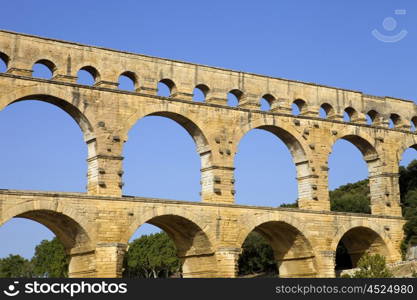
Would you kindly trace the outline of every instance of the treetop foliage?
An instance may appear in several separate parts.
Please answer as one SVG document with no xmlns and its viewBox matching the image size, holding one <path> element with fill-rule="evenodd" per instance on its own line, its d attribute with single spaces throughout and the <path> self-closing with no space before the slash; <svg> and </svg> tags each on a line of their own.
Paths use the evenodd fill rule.
<svg viewBox="0 0 417 300">
<path fill-rule="evenodd" d="M 357 270 L 354 274 L 350 275 L 346 275 L 342 277 L 355 278 L 389 278 L 394 276 L 389 270 L 386 265 L 385 257 L 379 254 L 370 255 L 366 253 L 358 260 L 358 266 L 359 270 Z"/>
</svg>

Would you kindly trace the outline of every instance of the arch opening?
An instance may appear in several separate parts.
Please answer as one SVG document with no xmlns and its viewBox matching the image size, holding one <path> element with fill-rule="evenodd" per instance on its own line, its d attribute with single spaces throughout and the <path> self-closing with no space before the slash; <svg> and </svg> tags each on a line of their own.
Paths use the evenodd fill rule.
<svg viewBox="0 0 417 300">
<path fill-rule="evenodd" d="M 0 52 L 0 72 L 7 72 L 8 68 L 9 61 L 9 57 L 4 53 Z"/>
<path fill-rule="evenodd" d="M 261 236 L 266 241 L 270 248 L 265 245 L 262 241 L 258 242 L 261 246 L 262 253 L 251 253 L 252 257 L 256 258 L 260 255 L 264 255 L 262 261 L 265 269 L 270 271 L 265 276 L 294 277 L 315 277 L 317 274 L 317 270 L 314 253 L 309 242 L 303 234 L 295 227 L 285 222 L 279 221 L 269 221 L 255 227 L 253 231 L 248 235 L 245 241 L 248 245 L 248 239 L 253 239 L 253 232 Z M 243 251 L 239 260 L 239 271 L 241 275 L 247 269 L 248 259 L 247 255 L 244 250 L 254 250 L 247 246 L 243 245 Z M 258 241 L 249 241 L 255 243 Z M 259 238 L 255 236 L 256 239 L 259 240 Z M 272 264 L 276 264 L 275 268 Z"/>
<path fill-rule="evenodd" d="M 56 67 L 54 63 L 48 60 L 44 59 L 40 60 L 38 60 L 33 66 L 32 70 L 33 70 L 32 76 L 38 78 L 48 79 L 52 79 L 56 70 Z"/>
<path fill-rule="evenodd" d="M 168 214 L 153 217 L 148 220 L 139 227 L 130 239 L 129 247 L 124 260 L 125 271 L 122 277 L 131 278 L 145 277 L 149 278 L 172 277 L 213 277 L 216 273 L 216 261 L 213 248 L 209 238 L 203 230 L 194 222 L 184 217 L 178 215 Z M 142 226 L 147 229 L 141 230 Z"/>
<path fill-rule="evenodd" d="M 334 116 L 335 113 L 333 108 L 330 104 L 326 103 L 324 103 L 320 106 L 319 113 L 319 117 L 326 119 Z"/>
<path fill-rule="evenodd" d="M 176 86 L 174 82 L 170 79 L 165 78 L 165 79 L 160 80 L 158 83 L 157 89 L 158 89 L 157 95 L 159 96 L 168 97 L 172 97 L 176 92 Z"/>
<path fill-rule="evenodd" d="M 125 181 L 124 192 L 132 195 L 139 194 L 143 196 L 185 200 L 190 201 L 198 201 L 200 189 L 200 168 L 205 168 L 211 165 L 211 155 L 206 137 L 197 125 L 189 119 L 176 113 L 163 111 L 151 113 L 142 118 L 129 132 L 129 139 L 124 148 Z M 136 130 L 136 126 L 141 130 Z"/>
<path fill-rule="evenodd" d="M 260 109 L 263 111 L 270 111 L 276 101 L 276 99 L 270 94 L 264 94 L 260 100 Z"/>
<path fill-rule="evenodd" d="M 199 84 L 194 88 L 193 93 L 193 100 L 197 102 L 205 102 L 207 96 L 209 92 L 209 87 L 203 84 Z"/>
<path fill-rule="evenodd" d="M 132 91 L 136 91 L 137 89 L 137 77 L 133 72 L 127 71 L 125 72 L 124 72 L 119 76 L 118 83 L 119 84 L 118 88 L 121 90 Z"/>
<path fill-rule="evenodd" d="M 100 75 L 96 68 L 95 68 L 91 66 L 84 66 L 78 71 L 77 76 L 77 83 L 80 84 L 84 85 L 91 86 L 95 85 L 100 79 Z"/>
<path fill-rule="evenodd" d="M 416 116 L 412 118 L 410 122 L 410 129 L 412 132 L 416 132 L 417 124 L 417 116 Z"/>
<path fill-rule="evenodd" d="M 356 110 L 355 109 L 351 107 L 346 107 L 344 111 L 343 118 L 345 122 L 353 122 L 358 118 L 358 114 Z"/>
<path fill-rule="evenodd" d="M 379 234 L 370 228 L 359 226 L 360 227 L 355 227 L 347 231 L 340 239 L 335 250 L 336 250 L 335 266 L 336 276 L 340 276 L 341 272 L 347 269 L 356 268 L 359 260 L 365 253 L 374 254 L 379 254 L 387 258 L 389 257 L 389 252 L 386 244 Z"/>
<path fill-rule="evenodd" d="M 375 110 L 370 110 L 366 115 L 367 120 L 367 124 L 370 125 L 380 125 L 382 121 L 381 119 L 381 115 Z"/>
<path fill-rule="evenodd" d="M 401 117 L 397 114 L 393 113 L 390 115 L 389 122 L 389 128 L 397 128 L 401 123 Z"/>
<path fill-rule="evenodd" d="M 81 192 L 85 191 L 85 176 L 87 169 L 86 159 L 88 150 L 84 142 L 83 135 L 87 138 L 92 136 L 89 122 L 77 108 L 63 100 L 46 95 L 31 95 L 14 101 L 1 111 L 0 125 L 4 129 L 3 136 L 10 142 L 2 148 L 4 158 L 0 175 L 3 188 L 15 189 L 50 190 Z M 75 125 L 74 120 L 78 123 L 81 130 Z M 95 149 L 89 149 L 90 155 Z M 56 151 L 57 144 L 60 150 Z"/>
<path fill-rule="evenodd" d="M 329 170 L 329 193 L 332 211 L 350 212 L 359 213 L 371 213 L 371 196 L 372 182 L 370 183 L 368 176 L 374 175 L 379 164 L 379 160 L 378 155 L 374 147 L 367 140 L 355 135 L 347 135 L 338 140 L 333 146 L 328 160 Z"/>
<path fill-rule="evenodd" d="M 232 89 L 234 90 L 229 91 L 227 95 L 227 105 L 231 107 L 236 107 L 240 104 L 239 103 L 243 96 L 243 92 L 237 89 Z"/>
<path fill-rule="evenodd" d="M 40 209 L 23 211 L 21 212 L 17 209 L 18 214 L 5 219 L 0 224 L 0 235 L 3 240 L 8 240 L 7 247 L 1 247 L 2 256 L 9 254 L 9 257 L 0 259 L 0 271 L 1 277 L 73 277 L 85 273 L 94 275 L 94 270 L 85 264 L 82 268 L 78 257 L 71 254 L 88 249 L 91 255 L 83 256 L 84 262 L 88 261 L 93 265 L 93 252 L 90 237 L 81 225 L 67 215 L 50 210 L 44 210 Z M 8 270 L 8 265 L 13 261 L 13 270 Z"/>
<path fill-rule="evenodd" d="M 307 109 L 307 105 L 305 101 L 301 99 L 296 99 L 292 104 L 291 106 L 292 110 L 292 114 L 295 115 L 299 115 L 304 113 Z"/>
<path fill-rule="evenodd" d="M 284 129 L 274 126 L 260 126 L 247 132 L 239 142 L 237 153 L 235 157 L 236 199 L 236 203 L 250 205 L 270 206 L 285 205 L 297 205 L 297 183 L 296 177 L 304 177 L 308 172 L 306 156 L 303 148 L 296 138 Z M 279 182 L 280 189 L 277 188 L 277 182 Z M 301 190 L 301 182 L 298 185 Z M 277 170 L 284 170 L 278 173 Z"/>
</svg>

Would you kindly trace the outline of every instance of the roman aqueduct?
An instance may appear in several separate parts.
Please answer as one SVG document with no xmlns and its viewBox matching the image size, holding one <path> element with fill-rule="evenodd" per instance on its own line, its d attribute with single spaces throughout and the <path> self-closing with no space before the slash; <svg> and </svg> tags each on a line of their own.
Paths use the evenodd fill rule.
<svg viewBox="0 0 417 300">
<path fill-rule="evenodd" d="M 262 234 L 271 244 L 281 277 L 335 277 L 335 249 L 342 239 L 354 263 L 367 251 L 385 255 L 389 263 L 401 260 L 399 246 L 403 236 L 398 180 L 399 162 L 405 149 L 417 146 L 417 135 L 410 128 L 417 123 L 417 108 L 413 102 L 394 98 L 370 96 L 359 92 L 176 61 L 4 31 L 0 31 L 0 57 L 7 65 L 7 71 L 0 74 L 0 110 L 16 102 L 35 99 L 57 106 L 69 114 L 80 125 L 88 151 L 88 187 L 86 193 L 40 192 L 13 190 L 0 190 L 0 226 L 12 218 L 27 218 L 45 225 L 63 242 L 70 257 L 70 277 L 121 277 L 123 258 L 129 239 L 139 226 L 145 223 L 156 225 L 168 233 L 177 247 L 185 277 L 236 277 L 237 261 L 244 239 L 254 230 Z M 201 202 L 191 202 L 122 196 L 123 181 L 122 150 L 130 129 L 137 121 L 147 116 L 161 116 L 177 122 L 192 136 L 201 159 Z M 299 209 L 234 205 L 234 157 L 240 140 L 249 131 L 256 128 L 272 132 L 288 146 L 297 170 Z M 339 139 L 346 139 L 360 150 L 369 170 L 372 215 L 332 212 L 329 206 L 327 161 L 333 145 Z M 32 78 L 32 68 L 35 63 L 41 63 L 50 69 L 53 75 L 51 79 Z M 94 85 L 89 86 L 76 83 L 79 69 L 88 71 L 95 79 Z M 118 77 L 123 74 L 133 80 L 136 91 L 118 90 Z M 163 81 L 170 89 L 170 97 L 157 96 L 157 83 Z M 205 102 L 193 102 L 193 91 L 196 86 L 205 94 Z M 232 92 L 240 100 L 237 107 L 228 107 L 226 94 Z M 268 99 L 270 111 L 260 111 L 260 98 Z M 290 112 L 294 102 L 301 113 L 295 116 Z M 326 119 L 318 116 L 320 107 L 326 111 Z M 345 111 L 350 117 L 349 121 L 342 120 Z M 366 114 L 372 119 L 372 125 L 366 122 Z M 390 128 L 389 120 L 395 125 Z"/>
</svg>

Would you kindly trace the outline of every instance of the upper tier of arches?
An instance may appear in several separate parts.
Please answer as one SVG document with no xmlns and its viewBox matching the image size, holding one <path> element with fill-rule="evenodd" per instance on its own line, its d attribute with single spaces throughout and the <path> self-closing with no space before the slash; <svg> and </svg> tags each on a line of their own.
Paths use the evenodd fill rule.
<svg viewBox="0 0 417 300">
<path fill-rule="evenodd" d="M 237 107 L 257 110 L 261 110 L 260 103 L 265 100 L 268 104 L 267 111 L 290 113 L 292 104 L 298 106 L 300 116 L 318 117 L 366 125 L 414 131 L 417 123 L 417 106 L 411 102 L 393 98 L 368 96 L 356 91 L 335 88 L 228 70 L 122 52 L 95 47 L 86 46 L 19 34 L 19 47 L 15 47 L 15 33 L 0 31 L 0 58 L 6 66 L 6 71 L 11 74 L 24 74 L 31 77 L 34 64 L 41 64 L 50 70 L 52 80 L 86 84 L 78 81 L 80 70 L 89 73 L 92 79 L 88 84 L 93 86 L 127 90 L 119 85 L 121 77 L 132 82 L 128 91 L 158 95 L 158 83 L 164 83 L 169 89 L 169 97 L 192 101 L 197 90 L 204 102 L 218 104 L 227 106 L 227 94 L 232 94 L 237 100 Z M 320 114 L 321 109 L 324 113 Z"/>
</svg>

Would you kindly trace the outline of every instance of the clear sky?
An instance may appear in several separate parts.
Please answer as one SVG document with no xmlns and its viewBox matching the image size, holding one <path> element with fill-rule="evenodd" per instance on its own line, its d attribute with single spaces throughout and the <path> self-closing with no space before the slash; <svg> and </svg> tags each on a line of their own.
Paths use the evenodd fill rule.
<svg viewBox="0 0 417 300">
<path fill-rule="evenodd" d="M 417 1 L 314 1 L 310 0 L 208 1 L 78 1 L 15 0 L 2 3 L 1 29 L 14 31 L 180 60 L 363 91 L 363 93 L 417 100 Z M 86 178 L 86 149 L 80 130 L 72 119 L 61 110 L 49 104 L 35 101 L 15 103 L 0 112 L 0 131 L 2 136 L 0 151 L 0 188 L 69 191 L 85 192 Z M 193 201 L 199 201 L 200 162 L 192 140 L 185 130 L 171 120 L 148 116 L 133 127 L 124 151 L 125 184 L 124 193 L 129 195 L 148 196 Z M 272 134 L 254 130 L 247 134 L 240 143 L 236 159 L 236 201 L 240 204 L 274 206 L 295 201 L 297 197 L 295 169 L 286 146 Z M 49 230 L 31 221 L 15 218 L 0 228 L 0 258 L 14 252 L 31 258 L 34 246 L 42 240 L 53 236 Z M 367 168 L 358 150 L 348 142 L 338 141 L 329 160 L 331 188 L 367 177 Z M 408 151 L 403 164 L 417 157 L 417 152 Z M 385 39 L 401 39 L 391 43 L 381 41 Z M 154 230 L 148 226 L 137 234 Z M 371 33 L 377 29 L 377 37 Z M 34 74 L 42 76 L 42 70 Z"/>
</svg>

